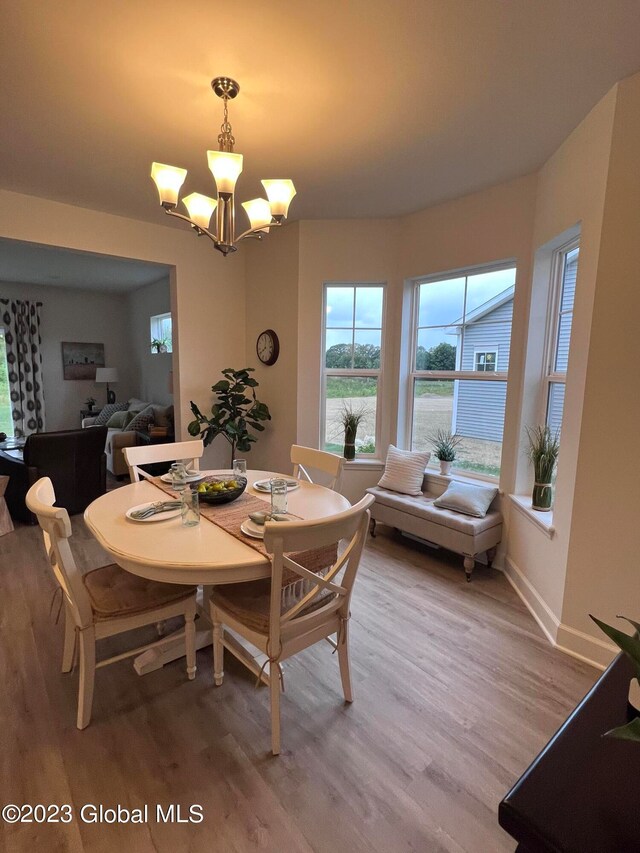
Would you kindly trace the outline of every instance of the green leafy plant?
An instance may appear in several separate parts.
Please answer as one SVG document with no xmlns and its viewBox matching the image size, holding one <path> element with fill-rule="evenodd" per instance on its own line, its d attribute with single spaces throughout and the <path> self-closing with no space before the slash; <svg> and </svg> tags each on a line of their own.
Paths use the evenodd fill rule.
<svg viewBox="0 0 640 853">
<path fill-rule="evenodd" d="M 541 484 L 551 483 L 559 452 L 559 441 L 557 433 L 552 433 L 549 425 L 544 426 L 526 427 L 528 441 L 527 456 L 534 468 L 535 482 Z"/>
<path fill-rule="evenodd" d="M 166 339 L 160 339 L 154 338 L 151 342 L 151 347 L 155 349 L 156 353 L 160 353 L 161 347 L 168 345 Z"/>
<path fill-rule="evenodd" d="M 455 460 L 456 456 L 455 448 L 462 442 L 462 437 L 451 433 L 449 430 L 439 429 L 430 436 L 435 456 L 439 461 L 451 462 Z"/>
<path fill-rule="evenodd" d="M 640 624 L 626 617 L 617 617 L 623 618 L 632 625 L 636 633 L 633 635 L 629 635 L 599 620 L 590 613 L 590 617 L 599 627 L 622 651 L 631 662 L 633 666 L 636 678 L 640 685 Z M 605 736 L 634 741 L 640 743 L 640 717 L 635 717 L 632 721 L 622 726 L 617 727 L 605 733 Z"/>
<path fill-rule="evenodd" d="M 262 422 L 272 419 L 267 405 L 257 399 L 255 390 L 259 383 L 249 375 L 255 370 L 247 367 L 239 371 L 229 368 L 222 371 L 224 378 L 211 387 L 217 398 L 211 409 L 211 417 L 206 417 L 192 400 L 190 406 L 195 418 L 188 426 L 189 435 L 202 437 L 206 447 L 220 434 L 231 444 L 230 462 L 234 459 L 237 451 L 246 452 L 257 439 L 250 430 L 262 432 L 265 428 Z"/>
</svg>

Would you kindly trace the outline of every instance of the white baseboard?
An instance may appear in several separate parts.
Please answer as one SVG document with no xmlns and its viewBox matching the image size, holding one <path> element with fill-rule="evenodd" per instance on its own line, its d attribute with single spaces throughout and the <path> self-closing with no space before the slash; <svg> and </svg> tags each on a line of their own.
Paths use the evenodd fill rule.
<svg viewBox="0 0 640 853">
<path fill-rule="evenodd" d="M 540 627 L 551 644 L 555 646 L 560 622 L 553 612 L 528 579 L 509 556 L 505 556 L 503 572 L 518 595 Z"/>
<path fill-rule="evenodd" d="M 604 670 L 613 659 L 618 650 L 615 646 L 562 623 L 558 619 L 539 593 L 511 558 L 507 556 L 504 561 L 504 574 L 551 644 L 560 651 L 571 656 L 600 670 Z"/>
</svg>

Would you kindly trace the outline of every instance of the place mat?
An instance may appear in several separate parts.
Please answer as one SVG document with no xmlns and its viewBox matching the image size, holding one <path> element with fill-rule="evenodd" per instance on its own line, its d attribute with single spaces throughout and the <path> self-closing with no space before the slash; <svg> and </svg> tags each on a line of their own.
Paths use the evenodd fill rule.
<svg viewBox="0 0 640 853">
<path fill-rule="evenodd" d="M 253 538 L 248 536 L 240 529 L 240 525 L 248 518 L 249 513 L 268 510 L 270 503 L 245 492 L 236 500 L 227 504 L 215 505 L 200 503 L 200 515 L 206 519 L 271 560 L 271 556 L 266 550 L 263 540 Z M 332 565 L 337 560 L 337 542 L 336 544 L 289 555 L 291 559 L 313 572 L 316 573 Z M 180 495 L 167 484 L 163 482 L 158 476 L 149 480 L 167 494 L 173 496 Z M 302 520 L 299 516 L 288 513 L 295 519 Z"/>
</svg>

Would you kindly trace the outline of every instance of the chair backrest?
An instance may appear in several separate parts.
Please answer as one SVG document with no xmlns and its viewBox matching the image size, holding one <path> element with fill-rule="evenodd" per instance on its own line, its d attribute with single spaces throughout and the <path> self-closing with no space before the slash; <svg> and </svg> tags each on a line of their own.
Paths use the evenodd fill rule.
<svg viewBox="0 0 640 853">
<path fill-rule="evenodd" d="M 292 522 L 268 522 L 265 526 L 264 542 L 266 550 L 272 555 L 272 567 L 270 613 L 270 637 L 273 649 L 277 649 L 281 638 L 300 629 L 310 630 L 319 625 L 335 612 L 343 619 L 348 618 L 351 594 L 368 530 L 370 517 L 369 508 L 374 501 L 373 495 L 366 495 L 358 504 L 336 515 L 316 520 Z M 292 558 L 303 559 L 302 555 L 325 550 L 328 554 L 342 539 L 347 543 L 339 555 L 333 552 L 333 562 L 319 574 L 310 570 Z M 284 573 L 301 577 L 306 582 L 304 595 L 296 597 L 291 607 L 282 613 Z M 333 592 L 335 596 L 327 596 L 327 603 L 323 603 L 323 597 Z M 342 571 L 341 579 L 336 580 Z"/>
<path fill-rule="evenodd" d="M 314 482 L 308 468 L 328 474 L 331 479 L 322 483 L 332 489 L 338 491 L 344 460 L 340 455 L 298 445 L 292 445 L 290 458 L 294 466 L 293 476 L 299 479 L 305 479 L 309 482 Z"/>
<path fill-rule="evenodd" d="M 57 581 L 63 592 L 76 625 L 81 628 L 91 625 L 93 620 L 91 604 L 85 587 L 69 546 L 69 539 L 72 533 L 70 519 L 67 510 L 61 507 L 53 507 L 56 497 L 51 479 L 44 476 L 31 486 L 26 496 L 26 504 L 36 516 L 43 533 L 45 549 Z"/>
<path fill-rule="evenodd" d="M 123 448 L 123 452 L 129 471 L 131 482 L 138 482 L 141 476 L 148 479 L 149 475 L 138 466 L 155 463 L 181 461 L 186 463 L 195 470 L 199 470 L 199 461 L 203 454 L 204 446 L 202 440 L 189 441 L 163 444 L 135 446 Z"/>
</svg>

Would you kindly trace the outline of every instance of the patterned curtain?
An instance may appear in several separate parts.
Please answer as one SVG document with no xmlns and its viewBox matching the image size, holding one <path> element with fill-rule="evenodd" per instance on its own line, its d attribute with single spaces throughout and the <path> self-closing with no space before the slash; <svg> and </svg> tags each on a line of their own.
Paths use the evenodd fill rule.
<svg viewBox="0 0 640 853">
<path fill-rule="evenodd" d="M 41 303 L 32 303 L 28 301 L 1 299 L 2 323 L 5 329 L 6 353 L 14 433 L 15 437 L 24 437 L 32 433 L 44 430 L 45 420 L 40 327 L 40 313 Z"/>
</svg>

